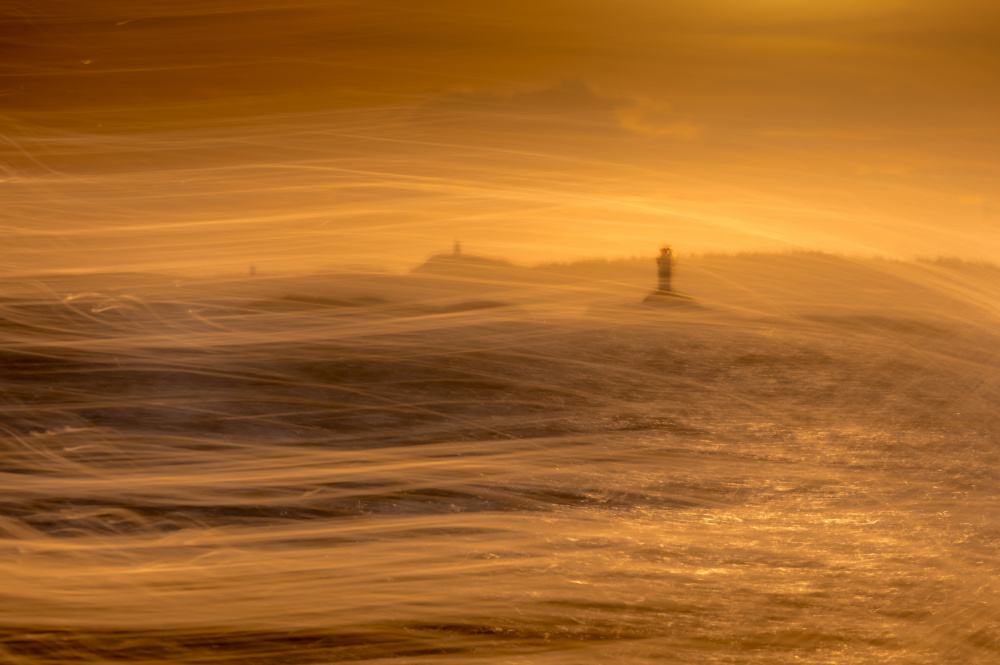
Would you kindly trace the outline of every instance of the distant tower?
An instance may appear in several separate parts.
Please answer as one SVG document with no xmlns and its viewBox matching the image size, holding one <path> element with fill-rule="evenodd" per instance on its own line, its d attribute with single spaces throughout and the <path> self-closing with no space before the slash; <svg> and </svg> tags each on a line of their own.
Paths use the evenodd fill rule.
<svg viewBox="0 0 1000 665">
<path fill-rule="evenodd" d="M 249 267 L 249 275 L 253 278 L 256 274 L 256 266 L 252 264 Z"/>
<path fill-rule="evenodd" d="M 456 239 L 453 244 L 453 256 L 457 256 L 461 255 L 461 245 L 460 241 Z"/>
<path fill-rule="evenodd" d="M 695 299 L 689 296 L 672 290 L 672 248 L 668 245 L 660 245 L 660 255 L 656 258 L 658 279 L 657 288 L 649 293 L 644 299 L 642 303 L 659 307 L 679 307 L 700 309 L 701 307 Z"/>
<path fill-rule="evenodd" d="M 672 251 L 670 245 L 662 245 L 660 248 L 660 254 L 657 259 L 658 277 L 658 291 L 662 293 L 671 293 Z"/>
</svg>

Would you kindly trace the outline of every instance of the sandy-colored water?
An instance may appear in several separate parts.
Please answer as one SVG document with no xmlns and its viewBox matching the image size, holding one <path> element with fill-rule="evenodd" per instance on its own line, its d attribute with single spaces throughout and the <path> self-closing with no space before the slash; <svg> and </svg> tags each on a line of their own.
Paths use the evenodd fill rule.
<svg viewBox="0 0 1000 665">
<path fill-rule="evenodd" d="M 995 663 L 1000 656 L 1000 444 L 997 268 L 964 264 L 853 261 L 820 255 L 691 258 L 677 287 L 698 299 L 701 308 L 642 306 L 648 264 L 597 264 L 533 269 L 448 266 L 407 275 L 349 275 L 186 281 L 139 275 L 11 279 L 4 285 L 0 489 L 0 660 L 11 663 L 539 663 Z"/>
</svg>

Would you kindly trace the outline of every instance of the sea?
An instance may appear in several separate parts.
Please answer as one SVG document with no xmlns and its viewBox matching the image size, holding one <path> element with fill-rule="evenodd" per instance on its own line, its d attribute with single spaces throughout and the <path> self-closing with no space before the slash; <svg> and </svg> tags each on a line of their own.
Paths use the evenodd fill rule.
<svg viewBox="0 0 1000 665">
<path fill-rule="evenodd" d="M 444 255 L 407 272 L 240 273 L 208 276 L 120 273 L 0 275 L 0 661 L 14 665 L 247 665 L 536 663 L 835 664 L 995 664 L 1000 658 L 1000 267 L 954 259 L 896 260 L 803 253 L 683 256 L 677 263 L 672 294 L 655 294 L 653 259 L 518 266 L 500 260 Z"/>
</svg>

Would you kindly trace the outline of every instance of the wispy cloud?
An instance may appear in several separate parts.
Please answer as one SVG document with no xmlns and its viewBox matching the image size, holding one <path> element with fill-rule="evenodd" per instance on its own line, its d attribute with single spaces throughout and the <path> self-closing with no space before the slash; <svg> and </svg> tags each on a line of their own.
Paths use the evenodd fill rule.
<svg viewBox="0 0 1000 665">
<path fill-rule="evenodd" d="M 622 127 L 629 131 L 643 136 L 691 141 L 700 138 L 706 129 L 705 125 L 674 113 L 669 105 L 648 99 L 640 98 L 625 106 L 621 106 L 616 109 L 616 115 Z"/>
</svg>

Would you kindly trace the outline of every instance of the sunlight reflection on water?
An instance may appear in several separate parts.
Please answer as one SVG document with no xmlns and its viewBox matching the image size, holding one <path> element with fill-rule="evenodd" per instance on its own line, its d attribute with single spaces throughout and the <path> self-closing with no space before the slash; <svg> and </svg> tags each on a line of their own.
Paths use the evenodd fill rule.
<svg viewBox="0 0 1000 665">
<path fill-rule="evenodd" d="M 997 536 L 996 339 L 955 306 L 954 315 L 833 314 L 823 310 L 760 318 L 716 305 L 693 311 L 648 311 L 631 304 L 587 306 L 615 294 L 576 294 L 560 313 L 521 287 L 484 307 L 456 291 L 374 292 L 385 300 L 323 302 L 235 292 L 206 283 L 185 292 L 13 297 L 4 302 L 2 572 L 8 581 L 0 607 L 3 653 L 13 663 L 63 663 L 81 659 L 140 663 L 405 662 L 993 662 L 1000 643 Z"/>
</svg>

